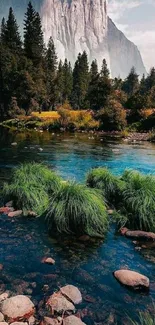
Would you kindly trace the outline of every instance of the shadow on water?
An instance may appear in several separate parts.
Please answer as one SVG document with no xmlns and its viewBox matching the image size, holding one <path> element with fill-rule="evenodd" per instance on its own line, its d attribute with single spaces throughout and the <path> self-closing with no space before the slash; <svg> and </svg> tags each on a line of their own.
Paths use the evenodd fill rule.
<svg viewBox="0 0 155 325">
<path fill-rule="evenodd" d="M 2 215 L 0 219 L 0 261 L 4 266 L 0 276 L 1 291 L 9 290 L 14 294 L 28 294 L 39 307 L 37 312 L 41 316 L 45 314 L 44 304 L 47 297 L 60 287 L 66 284 L 73 284 L 79 287 L 83 296 L 83 303 L 78 306 L 78 311 L 87 325 L 98 324 L 127 324 L 127 316 L 135 318 L 140 310 L 151 310 L 152 304 L 155 300 L 155 254 L 153 249 L 146 249 L 136 252 L 133 242 L 116 234 L 114 226 L 112 226 L 104 241 L 85 243 L 62 237 L 56 238 L 49 237 L 46 226 L 42 220 L 24 219 L 10 219 Z M 8 131 L 1 131 L 0 146 L 0 180 L 9 179 L 11 168 L 25 161 L 40 161 L 46 163 L 66 178 L 74 178 L 79 181 L 83 181 L 86 173 L 91 167 L 108 165 L 116 173 L 121 173 L 126 167 L 137 168 L 146 173 L 150 172 L 155 173 L 155 146 L 148 143 L 132 145 L 110 139 L 102 141 L 100 137 L 84 134 L 71 134 L 71 135 L 43 133 L 12 134 Z M 135 293 L 120 285 L 113 277 L 113 272 L 120 268 L 128 268 L 144 274 L 150 278 L 151 284 L 150 292 L 144 293 Z M 56 262 L 53 266 L 40 263 L 45 256 L 52 256 Z M 11 142 L 17 142 L 17 146 L 12 146 Z"/>
</svg>

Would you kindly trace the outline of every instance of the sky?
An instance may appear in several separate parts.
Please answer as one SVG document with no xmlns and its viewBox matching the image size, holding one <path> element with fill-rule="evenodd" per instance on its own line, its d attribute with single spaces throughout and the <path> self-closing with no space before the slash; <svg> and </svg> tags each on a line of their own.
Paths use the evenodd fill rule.
<svg viewBox="0 0 155 325">
<path fill-rule="evenodd" d="M 123 32 L 124 32 L 128 39 L 134 42 L 138 47 L 140 51 L 145 65 L 148 72 L 152 66 L 155 66 L 155 0 L 109 0 L 108 11 L 109 16 L 112 18 L 118 28 Z"/>
</svg>

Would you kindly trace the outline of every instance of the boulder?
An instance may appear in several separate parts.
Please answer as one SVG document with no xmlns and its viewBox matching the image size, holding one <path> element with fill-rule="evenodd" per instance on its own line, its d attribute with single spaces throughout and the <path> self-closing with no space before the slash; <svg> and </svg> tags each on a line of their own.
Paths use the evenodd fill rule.
<svg viewBox="0 0 155 325">
<path fill-rule="evenodd" d="M 115 271 L 114 274 L 115 278 L 122 284 L 129 287 L 136 289 L 149 289 L 150 282 L 148 278 L 145 276 L 139 273 L 133 271 L 127 270 L 117 270 L 119 271 Z"/>
<path fill-rule="evenodd" d="M 76 304 L 78 304 L 82 302 L 82 297 L 81 293 L 78 288 L 72 285 L 67 285 L 61 288 L 60 289 L 61 293 L 68 299 L 73 303 Z"/>
<path fill-rule="evenodd" d="M 52 311 L 60 313 L 60 312 L 73 311 L 75 310 L 75 306 L 64 297 L 61 293 L 62 292 L 57 292 L 59 293 L 55 293 L 48 299 L 47 303 L 48 307 L 49 305 Z"/>
<path fill-rule="evenodd" d="M 6 316 L 9 320 L 16 321 L 24 319 L 29 319 L 31 315 L 33 315 L 35 310 L 34 309 L 34 305 L 31 300 L 27 297 L 23 295 L 17 295 L 19 296 L 12 297 L 7 299 L 2 302 L 0 310 L 4 316 Z"/>
<path fill-rule="evenodd" d="M 127 228 L 122 228 L 120 231 L 122 235 L 124 235 L 129 238 L 132 238 L 144 240 L 148 240 L 155 241 L 155 233 L 142 231 L 138 230 L 130 230 Z"/>
<path fill-rule="evenodd" d="M 72 315 L 68 317 L 63 320 L 63 325 L 87 325 L 81 321 L 81 319 L 75 316 Z"/>
<path fill-rule="evenodd" d="M 12 217 L 18 217 L 22 215 L 23 213 L 23 211 L 21 210 L 16 210 L 18 211 L 10 212 L 8 215 L 8 217 L 14 218 Z"/>
<path fill-rule="evenodd" d="M 4 316 L 0 311 L 0 322 L 3 322 L 4 320 Z"/>
</svg>

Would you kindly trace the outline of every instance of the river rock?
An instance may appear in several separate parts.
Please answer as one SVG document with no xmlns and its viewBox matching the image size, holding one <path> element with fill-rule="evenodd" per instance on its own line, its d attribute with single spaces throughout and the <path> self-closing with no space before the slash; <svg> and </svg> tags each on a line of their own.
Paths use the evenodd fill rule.
<svg viewBox="0 0 155 325">
<path fill-rule="evenodd" d="M 7 207 L 1 207 L 0 210 L 0 214 L 7 214 L 13 211 L 13 208 Z"/>
<path fill-rule="evenodd" d="M 81 319 L 73 315 L 72 315 L 68 317 L 63 320 L 63 325 L 87 325 L 81 321 Z"/>
<path fill-rule="evenodd" d="M 13 207 L 13 201 L 10 201 L 6 203 L 5 206 L 11 208 Z"/>
<path fill-rule="evenodd" d="M 28 325 L 28 323 L 26 322 L 15 322 L 11 323 L 11 325 Z"/>
<path fill-rule="evenodd" d="M 22 295 L 17 295 L 19 296 L 12 297 L 7 299 L 3 301 L 0 309 L 1 309 L 2 314 L 8 318 L 10 320 L 16 321 L 24 319 L 29 319 L 32 314 L 33 316 L 34 312 L 34 305 L 31 300 L 27 297 Z"/>
<path fill-rule="evenodd" d="M 4 321 L 5 322 L 0 322 L 0 325 L 8 325 L 8 323 Z"/>
<path fill-rule="evenodd" d="M 3 322 L 4 320 L 4 316 L 0 311 L 0 322 Z"/>
<path fill-rule="evenodd" d="M 122 284 L 126 286 L 132 287 L 132 288 L 136 289 L 140 289 L 144 288 L 148 289 L 150 284 L 149 278 L 139 273 L 133 271 L 127 270 L 117 270 L 119 271 L 115 271 L 114 274 L 115 278 Z"/>
<path fill-rule="evenodd" d="M 12 217 L 18 217 L 22 215 L 23 211 L 21 210 L 16 210 L 18 211 L 10 212 L 8 215 L 8 217 L 14 218 Z"/>
<path fill-rule="evenodd" d="M 57 292 L 59 293 L 54 293 L 49 299 L 48 298 L 47 305 L 51 307 L 52 311 L 58 312 L 58 313 L 60 312 L 73 311 L 75 310 L 75 306 L 64 297 L 61 293 L 62 292 Z"/>
<path fill-rule="evenodd" d="M 6 292 L 0 295 L 0 303 L 5 300 L 9 297 L 9 293 Z"/>
<path fill-rule="evenodd" d="M 60 289 L 61 293 L 71 301 L 72 303 L 77 304 L 81 303 L 82 301 L 82 297 L 81 293 L 78 288 L 72 285 L 67 285 L 61 288 Z"/>
<path fill-rule="evenodd" d="M 124 235 L 129 238 L 133 238 L 145 240 L 150 240 L 155 241 L 155 233 L 142 231 L 138 230 L 133 231 L 126 228 L 122 228 L 121 230 L 121 234 Z"/>
<path fill-rule="evenodd" d="M 4 267 L 3 264 L 0 264 L 0 271 L 2 271 Z"/>
<path fill-rule="evenodd" d="M 53 258 L 49 257 L 50 258 L 45 258 L 41 261 L 44 263 L 54 265 L 55 264 L 55 260 Z"/>
<path fill-rule="evenodd" d="M 49 317 L 44 317 L 43 321 L 42 322 L 43 325 L 60 325 L 61 324 L 57 319 L 53 319 Z"/>
</svg>

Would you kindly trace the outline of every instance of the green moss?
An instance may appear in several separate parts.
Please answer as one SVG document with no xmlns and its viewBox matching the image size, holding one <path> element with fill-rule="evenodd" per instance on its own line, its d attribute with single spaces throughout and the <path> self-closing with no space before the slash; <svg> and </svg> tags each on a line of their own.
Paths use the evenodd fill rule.
<svg viewBox="0 0 155 325">
<path fill-rule="evenodd" d="M 102 197 L 99 191 L 87 188 L 86 186 L 74 183 L 62 183 L 61 187 L 57 193 L 53 197 L 50 203 L 50 207 L 47 216 L 47 220 L 48 226 L 50 231 L 55 231 L 62 233 L 73 233 L 79 235 L 83 234 L 96 235 L 101 235 L 103 236 L 106 231 L 108 226 L 108 222 L 106 210 Z"/>
</svg>

